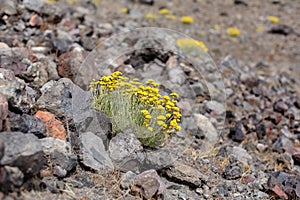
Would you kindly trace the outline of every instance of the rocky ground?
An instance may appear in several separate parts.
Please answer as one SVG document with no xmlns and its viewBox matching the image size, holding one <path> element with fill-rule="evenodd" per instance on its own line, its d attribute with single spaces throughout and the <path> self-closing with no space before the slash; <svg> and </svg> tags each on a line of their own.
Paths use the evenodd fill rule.
<svg viewBox="0 0 300 200">
<path fill-rule="evenodd" d="M 184 1 L 150 0 L 88 1 L 80 0 L 60 1 L 22 0 L 0 0 L 0 199 L 195 199 L 300 199 L 300 86 L 300 14 L 300 2 L 296 0 L 250 0 Z M 176 91 L 180 96 L 178 105 L 182 113 L 182 129 L 165 145 L 155 149 L 144 148 L 131 130 L 126 130 L 112 137 L 110 117 L 91 109 L 91 94 L 85 90 L 91 80 L 110 73 L 116 69 L 131 77 L 138 77 L 142 82 L 151 77 L 160 83 L 163 92 Z M 182 33 L 205 43 L 210 53 L 190 57 L 181 53 L 169 51 L 176 44 L 176 33 Z M 160 31 L 156 29 L 132 31 L 142 27 L 161 27 L 171 29 L 178 32 Z M 230 27 L 236 27 L 241 31 L 235 38 L 225 31 Z M 193 23 L 181 23 L 181 17 L 187 15 L 193 17 Z M 105 43 L 105 39 L 118 33 L 123 33 Z M 276 16 L 280 21 L 270 20 L 267 16 Z M 161 8 L 167 8 L 169 13 L 160 13 Z M 218 66 L 218 70 L 210 65 L 213 61 Z M 136 49 L 129 52 L 123 49 Z M 197 63 L 198 58 L 204 62 Z"/>
</svg>

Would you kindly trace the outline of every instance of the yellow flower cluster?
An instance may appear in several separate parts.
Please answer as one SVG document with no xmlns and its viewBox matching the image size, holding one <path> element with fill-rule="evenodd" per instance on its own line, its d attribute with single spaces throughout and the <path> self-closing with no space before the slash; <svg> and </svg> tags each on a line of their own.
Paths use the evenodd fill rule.
<svg viewBox="0 0 300 200">
<path fill-rule="evenodd" d="M 156 133 L 163 134 L 167 133 L 167 135 L 181 129 L 179 124 L 181 117 L 180 109 L 176 105 L 178 97 L 178 94 L 173 92 L 168 95 L 164 95 L 162 96 L 159 92 L 159 84 L 152 79 L 148 79 L 144 85 L 136 78 L 130 80 L 129 78 L 123 77 L 121 72 L 117 71 L 108 76 L 103 76 L 100 80 L 96 81 L 90 83 L 90 88 L 94 95 L 100 102 L 98 101 L 99 104 L 108 104 L 112 107 L 111 102 L 100 101 L 103 99 L 103 96 L 108 96 L 116 92 L 121 93 L 123 97 L 127 97 L 130 101 L 130 105 L 128 111 L 130 113 L 135 117 L 134 121 L 136 125 L 145 127 L 147 131 Z M 112 113 L 108 110 L 99 110 L 109 115 Z M 104 108 L 108 108 L 105 105 Z"/>
<path fill-rule="evenodd" d="M 163 8 L 159 10 L 159 13 L 163 15 L 168 15 L 172 13 L 166 8 Z"/>
<path fill-rule="evenodd" d="M 208 50 L 208 49 L 202 41 L 195 40 L 190 38 L 184 38 L 182 39 L 177 39 L 176 42 L 177 46 L 182 49 L 191 48 L 195 48 L 199 47 L 203 49 L 206 53 Z"/>
<path fill-rule="evenodd" d="M 226 32 L 229 36 L 234 37 L 238 36 L 239 34 L 240 36 L 240 30 L 239 29 L 234 27 L 231 27 L 227 29 Z"/>
<path fill-rule="evenodd" d="M 158 16 L 154 14 L 150 13 L 147 13 L 145 16 L 146 19 L 154 19 L 158 18 Z"/>
<path fill-rule="evenodd" d="M 273 23 L 275 24 L 279 22 L 279 18 L 275 16 L 267 16 L 267 20 L 268 20 Z"/>
<path fill-rule="evenodd" d="M 129 9 L 125 7 L 123 7 L 122 9 L 121 7 L 121 12 L 124 14 L 129 14 Z"/>
<path fill-rule="evenodd" d="M 186 24 L 190 24 L 194 23 L 194 19 L 190 16 L 182 16 L 184 17 L 180 17 L 182 18 L 180 19 L 182 23 Z"/>
</svg>

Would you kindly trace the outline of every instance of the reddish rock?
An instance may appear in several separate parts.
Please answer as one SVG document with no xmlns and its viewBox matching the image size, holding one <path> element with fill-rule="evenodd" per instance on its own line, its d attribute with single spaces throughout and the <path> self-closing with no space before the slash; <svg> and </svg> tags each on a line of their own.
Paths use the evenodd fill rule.
<svg viewBox="0 0 300 200">
<path fill-rule="evenodd" d="M 45 111 L 38 111 L 35 115 L 35 116 L 45 123 L 46 129 L 46 133 L 48 137 L 59 138 L 57 139 L 65 140 L 66 138 L 66 131 L 61 121 L 57 120 L 53 114 Z"/>
<path fill-rule="evenodd" d="M 70 60 L 71 52 L 67 52 L 63 54 L 59 57 L 59 61 L 57 67 L 58 73 L 61 77 L 73 79 L 74 74 L 72 70 L 72 68 L 70 64 Z"/>
<path fill-rule="evenodd" d="M 285 199 L 288 199 L 288 195 L 277 185 L 275 185 L 272 189 L 272 190 L 277 196 L 282 197 Z"/>
<path fill-rule="evenodd" d="M 246 175 L 241 178 L 241 183 L 246 184 L 247 184 L 254 181 L 255 179 L 255 177 L 254 176 L 249 174 L 250 175 Z"/>
<path fill-rule="evenodd" d="M 29 22 L 30 26 L 42 26 L 43 24 L 43 20 L 39 15 L 35 14 L 33 15 L 31 16 L 33 17 L 31 17 Z"/>
<path fill-rule="evenodd" d="M 152 170 L 145 171 L 142 173 L 136 176 L 134 183 L 131 189 L 133 192 L 137 192 L 142 194 L 144 198 L 149 199 L 150 199 L 156 195 L 162 195 L 164 192 L 166 188 L 165 184 L 162 182 L 156 171 L 152 169 Z"/>
</svg>

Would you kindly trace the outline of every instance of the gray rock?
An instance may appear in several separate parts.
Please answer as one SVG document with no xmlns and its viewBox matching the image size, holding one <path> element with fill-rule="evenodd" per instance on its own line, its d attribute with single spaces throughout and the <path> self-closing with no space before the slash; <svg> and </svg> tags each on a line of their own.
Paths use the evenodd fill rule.
<svg viewBox="0 0 300 200">
<path fill-rule="evenodd" d="M 278 151 L 276 152 L 282 153 L 288 150 L 292 147 L 293 147 L 293 145 L 292 141 L 284 136 L 280 136 L 274 143 L 272 147 L 273 147 L 273 150 Z"/>
<path fill-rule="evenodd" d="M 102 140 L 97 136 L 94 134 L 90 132 L 85 132 L 87 133 L 81 133 L 80 135 L 81 149 L 81 162 L 86 166 L 98 171 L 102 171 L 105 170 L 106 172 L 109 171 L 113 170 L 114 168 L 113 164 L 106 151 Z"/>
<path fill-rule="evenodd" d="M 0 141 L 0 161 L 2 159 L 4 155 L 4 151 L 5 147 L 3 141 Z"/>
<path fill-rule="evenodd" d="M 21 115 L 15 114 L 11 112 L 9 113 L 10 119 L 10 127 L 12 131 L 19 131 L 25 133 L 31 133 L 35 135 L 40 138 L 45 137 L 47 136 L 46 131 L 45 125 L 39 118 L 29 115 L 25 114 Z"/>
<path fill-rule="evenodd" d="M 141 143 L 136 137 L 135 133 L 130 130 L 126 130 L 126 131 L 118 133 L 115 137 L 112 138 L 109 145 L 109 153 L 110 157 L 115 164 L 120 170 L 124 172 L 128 171 L 139 172 L 140 168 L 142 165 L 144 161 L 145 157 L 143 153 L 142 152 L 143 148 Z"/>
<path fill-rule="evenodd" d="M 32 63 L 27 59 L 23 59 L 22 62 L 23 63 L 28 66 L 26 71 L 23 72 L 20 76 L 28 82 L 32 82 L 32 84 L 39 88 L 40 87 L 44 85 L 49 79 L 58 79 L 59 77 L 56 70 L 56 66 L 55 63 L 49 61 L 45 58 L 41 61 L 39 61 Z"/>
<path fill-rule="evenodd" d="M 42 96 L 38 99 L 35 105 L 36 109 L 45 109 L 57 116 L 57 117 L 62 118 L 72 119 L 73 115 L 72 110 L 72 89 L 74 84 L 73 84 L 71 80 L 66 78 L 62 78 L 57 81 L 51 83 L 51 84 L 48 88 L 43 90 Z"/>
<path fill-rule="evenodd" d="M 226 166 L 224 171 L 223 173 L 223 177 L 228 180 L 231 180 L 240 178 L 243 172 L 243 169 L 241 164 L 237 163 L 233 163 L 231 164 L 230 164 Z"/>
<path fill-rule="evenodd" d="M 58 165 L 57 165 L 53 167 L 53 174 L 58 177 L 61 178 L 62 178 L 66 177 L 67 173 L 67 171 Z"/>
<path fill-rule="evenodd" d="M 40 139 L 43 151 L 45 155 L 50 155 L 52 151 L 57 151 L 61 152 L 65 154 L 69 154 L 71 151 L 71 145 L 67 142 L 63 140 L 57 139 L 52 137 L 48 137 L 46 138 Z"/>
<path fill-rule="evenodd" d="M 182 70 L 179 68 L 173 68 L 169 70 L 168 73 L 169 78 L 172 83 L 182 85 L 185 83 L 186 79 L 186 77 L 183 71 L 184 70 Z"/>
<path fill-rule="evenodd" d="M 144 80 L 153 79 L 156 81 L 160 82 L 164 80 L 165 78 L 166 77 L 162 76 L 164 69 L 164 68 L 155 63 L 151 64 L 147 66 L 146 64 L 145 69 L 145 71 L 148 73 L 143 73 L 141 74 Z"/>
<path fill-rule="evenodd" d="M 205 139 L 204 137 L 205 142 L 201 145 L 201 150 L 204 154 L 212 149 L 218 140 L 219 138 L 218 132 L 208 118 L 201 114 L 196 113 L 192 116 L 194 116 L 195 122 L 198 129 L 200 135 L 204 135 Z"/>
<path fill-rule="evenodd" d="M 93 37 L 82 36 L 81 41 L 82 45 L 85 49 L 89 51 L 93 50 L 96 46 L 96 42 L 95 39 L 91 38 Z"/>
<path fill-rule="evenodd" d="M 194 83 L 190 85 L 190 86 L 194 92 L 196 96 L 204 96 L 204 92 L 205 90 L 202 84 L 203 83 L 197 82 Z"/>
<path fill-rule="evenodd" d="M 61 54 L 67 52 L 69 48 L 72 43 L 70 40 L 66 40 L 58 38 L 54 38 L 53 40 L 52 38 L 52 44 L 53 46 L 52 51 L 57 51 Z"/>
<path fill-rule="evenodd" d="M 112 130 L 112 124 L 110 118 L 106 115 L 91 108 L 92 100 L 92 96 L 91 92 L 87 92 L 78 87 L 79 86 L 74 85 L 72 91 L 73 98 L 72 99 L 73 118 L 77 132 L 81 133 L 84 132 L 91 132 L 101 138 L 104 144 L 106 149 L 108 148 L 109 140 L 111 138 Z"/>
<path fill-rule="evenodd" d="M 1 178 L 0 181 L 0 191 L 7 193 L 8 192 L 12 191 L 16 188 L 18 188 L 23 184 L 24 174 L 16 167 L 5 166 L 1 168 L 0 169 Z"/>
<path fill-rule="evenodd" d="M 2 165 L 6 165 L 18 167 L 25 175 L 34 175 L 38 173 L 42 167 L 44 163 L 43 154 L 41 143 L 35 135 L 31 134 L 25 134 L 21 132 L 2 132 L 0 135 L 0 141 L 3 141 L 5 144 L 4 155 L 0 163 Z"/>
<path fill-rule="evenodd" d="M 124 174 L 122 174 L 121 178 L 120 185 L 123 189 L 127 189 L 133 184 L 134 180 L 135 179 L 137 175 L 131 171 L 129 171 Z"/>
<path fill-rule="evenodd" d="M 177 104 L 177 105 L 180 109 L 182 116 L 187 117 L 187 116 L 191 116 L 193 112 L 192 106 L 193 102 L 191 100 L 187 99 L 181 99 Z"/>
<path fill-rule="evenodd" d="M 144 171 L 144 172 L 136 176 L 133 184 L 134 184 L 143 196 L 145 199 L 149 199 L 157 195 L 163 195 L 166 189 L 166 187 L 165 185 L 160 178 L 155 170 L 147 170 L 149 171 Z"/>
<path fill-rule="evenodd" d="M 216 101 L 207 101 L 204 105 L 205 109 L 209 112 L 214 112 L 218 114 L 222 114 L 226 112 L 225 105 L 223 105 L 223 104 Z"/>
<path fill-rule="evenodd" d="M 175 161 L 172 167 L 168 168 L 170 169 L 165 169 L 166 176 L 167 175 L 170 179 L 174 179 L 183 182 L 185 182 L 187 186 L 188 185 L 194 187 L 201 187 L 203 183 L 204 182 L 208 181 L 209 177 L 201 173 L 200 171 L 196 170 L 196 169 L 184 164 L 177 161 Z"/>
<path fill-rule="evenodd" d="M 28 113 L 29 111 L 33 106 L 34 99 L 28 95 L 27 91 L 26 90 L 26 85 L 24 81 L 20 79 L 15 77 L 13 71 L 1 68 L 0 69 L 0 93 L 4 94 L 7 98 L 10 105 L 11 106 L 16 109 L 24 113 Z"/>
<path fill-rule="evenodd" d="M 155 169 L 158 170 L 166 167 L 171 165 L 175 159 L 174 158 L 170 149 L 164 148 L 159 148 L 161 149 L 146 151 L 145 154 L 145 159 L 144 163 L 142 167 L 143 170 Z"/>
<path fill-rule="evenodd" d="M 34 0 L 24 0 L 23 3 L 23 4 L 27 9 L 32 10 L 38 13 L 40 13 L 42 9 L 42 8 L 44 5 L 44 1 Z"/>
<path fill-rule="evenodd" d="M 231 153 L 230 151 L 228 152 L 230 156 L 232 156 L 237 160 L 243 163 L 251 164 L 252 162 L 252 158 L 250 154 L 244 149 L 241 147 L 234 146 L 234 148 L 233 146 Z"/>
<path fill-rule="evenodd" d="M 67 175 L 67 173 L 74 169 L 76 167 L 77 163 L 77 156 L 69 152 L 68 153 L 64 152 L 60 152 L 60 151 L 55 150 L 50 153 L 50 158 L 54 166 L 55 168 L 56 166 L 56 175 L 59 175 L 59 177 L 63 177 Z"/>
<path fill-rule="evenodd" d="M 17 8 L 16 10 L 17 2 L 16 0 L 2 0 L 0 1 L 1 13 L 4 12 L 4 13 L 9 15 L 13 15 L 17 14 Z"/>
</svg>

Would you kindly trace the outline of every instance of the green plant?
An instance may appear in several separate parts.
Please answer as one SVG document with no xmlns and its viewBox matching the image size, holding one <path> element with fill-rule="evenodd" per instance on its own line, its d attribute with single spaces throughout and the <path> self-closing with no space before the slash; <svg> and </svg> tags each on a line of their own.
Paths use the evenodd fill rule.
<svg viewBox="0 0 300 200">
<path fill-rule="evenodd" d="M 159 84 L 151 79 L 147 80 L 144 86 L 137 78 L 131 80 L 127 77 L 123 77 L 121 72 L 117 71 L 108 76 L 103 76 L 100 80 L 91 82 L 90 87 L 94 97 L 93 106 L 96 109 L 107 114 L 111 118 L 113 126 L 113 132 L 117 133 L 123 130 L 132 129 L 137 134 L 137 138 L 141 141 L 144 146 L 153 147 L 160 145 L 166 141 L 172 133 L 181 129 L 179 124 L 181 117 L 180 109 L 176 106 L 178 95 L 177 93 L 171 93 L 168 95 L 161 95 L 159 89 Z"/>
</svg>

